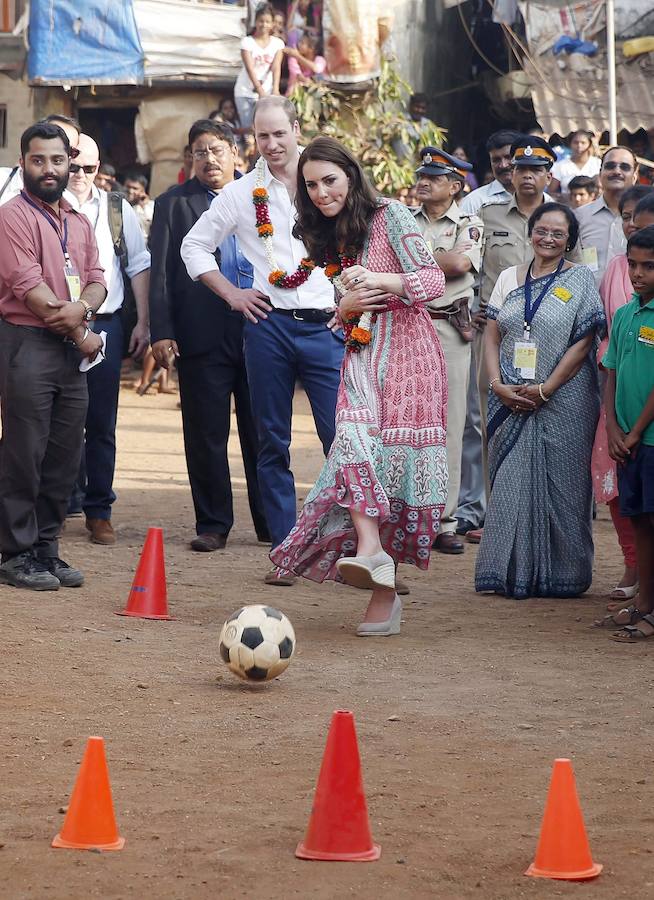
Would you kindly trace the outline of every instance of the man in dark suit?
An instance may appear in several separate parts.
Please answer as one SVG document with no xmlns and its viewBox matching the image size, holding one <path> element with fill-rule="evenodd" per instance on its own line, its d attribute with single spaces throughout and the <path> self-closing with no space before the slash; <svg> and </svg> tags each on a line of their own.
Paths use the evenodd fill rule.
<svg viewBox="0 0 654 900">
<path fill-rule="evenodd" d="M 201 283 L 192 281 L 180 256 L 181 241 L 227 182 L 234 181 L 236 152 L 233 133 L 227 124 L 201 119 L 190 128 L 189 139 L 196 175 L 182 185 L 174 186 L 157 199 L 149 238 L 152 260 L 149 302 L 153 353 L 157 362 L 167 368 L 177 356 L 186 459 L 196 516 L 196 537 L 191 542 L 191 549 L 207 552 L 224 548 L 233 522 L 232 494 L 227 449 L 230 426 L 231 398 L 233 394 L 252 517 L 259 541 L 270 542 L 257 481 L 257 437 L 251 413 L 249 393 L 242 348 L 244 319 Z M 241 253 L 235 237 L 230 237 L 215 251 L 222 273 L 239 288 L 252 287 L 252 266 Z"/>
</svg>

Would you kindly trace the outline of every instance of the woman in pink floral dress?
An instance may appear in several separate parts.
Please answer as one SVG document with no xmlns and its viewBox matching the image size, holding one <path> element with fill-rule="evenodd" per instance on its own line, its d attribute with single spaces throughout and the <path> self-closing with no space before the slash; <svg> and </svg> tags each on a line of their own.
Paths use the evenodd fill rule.
<svg viewBox="0 0 654 900">
<path fill-rule="evenodd" d="M 446 432 L 447 390 L 444 356 L 424 304 L 444 293 L 444 277 L 415 226 L 412 214 L 400 203 L 378 198 L 357 161 L 334 139 L 319 136 L 305 150 L 299 160 L 296 233 L 306 244 L 311 259 L 331 277 L 339 294 L 347 344 L 337 405 L 335 439 L 322 471 L 288 537 L 270 554 L 275 565 L 318 582 L 331 578 L 373 591 L 359 636 L 399 634 L 402 603 L 395 592 L 395 570 L 398 563 L 409 563 L 426 570 L 447 494 Z"/>
</svg>

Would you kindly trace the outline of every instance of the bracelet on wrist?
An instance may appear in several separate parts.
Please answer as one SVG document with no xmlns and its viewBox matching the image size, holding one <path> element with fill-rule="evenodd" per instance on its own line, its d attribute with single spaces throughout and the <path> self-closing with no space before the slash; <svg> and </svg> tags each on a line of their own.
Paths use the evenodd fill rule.
<svg viewBox="0 0 654 900">
<path fill-rule="evenodd" d="M 538 384 L 538 389 L 539 395 L 540 397 L 543 402 L 549 402 L 550 398 L 550 397 L 546 396 L 543 391 L 543 383 Z"/>
<path fill-rule="evenodd" d="M 81 346 L 88 337 L 90 333 L 90 329 L 86 328 L 83 336 L 81 340 L 77 343 L 76 344 L 76 345 L 79 349 Z"/>
<path fill-rule="evenodd" d="M 492 391 L 494 383 L 499 382 L 497 381 L 501 382 L 501 376 L 497 376 L 490 380 L 488 386 L 490 391 L 491 389 Z"/>
</svg>

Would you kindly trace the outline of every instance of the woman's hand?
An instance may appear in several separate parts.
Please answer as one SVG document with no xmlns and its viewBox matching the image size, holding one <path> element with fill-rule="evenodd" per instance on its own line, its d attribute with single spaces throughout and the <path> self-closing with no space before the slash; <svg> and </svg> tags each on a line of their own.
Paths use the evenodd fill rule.
<svg viewBox="0 0 654 900">
<path fill-rule="evenodd" d="M 610 457 L 615 461 L 622 464 L 630 454 L 630 450 L 626 444 L 627 435 L 622 430 L 616 422 L 611 422 L 607 420 L 607 426 L 608 448 Z"/>
<path fill-rule="evenodd" d="M 355 290 L 364 288 L 371 290 L 380 290 L 381 288 L 379 273 L 372 272 L 359 265 L 354 265 L 344 270 L 341 276 L 341 281 L 346 290 Z"/>
<path fill-rule="evenodd" d="M 353 316 L 361 315 L 365 312 L 378 312 L 385 311 L 387 307 L 385 301 L 389 299 L 391 295 L 376 289 L 358 289 L 348 291 L 341 299 L 339 305 L 339 313 L 342 321 L 346 322 Z"/>
<path fill-rule="evenodd" d="M 491 388 L 500 401 L 514 412 L 518 412 L 525 413 L 534 411 L 536 407 L 535 402 L 528 397 L 522 396 L 518 391 L 525 386 L 521 385 L 509 385 L 497 382 Z"/>
<path fill-rule="evenodd" d="M 538 385 L 519 385 L 516 393 L 521 397 L 532 401 L 534 405 L 534 409 L 540 408 L 544 402 L 540 394 Z"/>
</svg>

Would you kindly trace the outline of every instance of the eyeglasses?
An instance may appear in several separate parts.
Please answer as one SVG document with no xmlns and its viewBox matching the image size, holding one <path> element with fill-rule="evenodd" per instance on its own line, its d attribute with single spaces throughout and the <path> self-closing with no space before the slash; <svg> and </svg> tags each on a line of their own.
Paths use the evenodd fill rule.
<svg viewBox="0 0 654 900">
<path fill-rule="evenodd" d="M 616 162 L 608 161 L 603 164 L 603 169 L 610 171 L 614 170 L 619 169 L 623 172 L 627 173 L 633 171 L 633 165 L 625 162 L 618 163 Z"/>
<path fill-rule="evenodd" d="M 96 169 L 96 164 L 86 165 L 80 165 L 76 163 L 71 162 L 69 166 L 69 170 L 71 174 L 77 174 L 81 169 L 87 174 L 91 174 L 95 173 Z"/>
<path fill-rule="evenodd" d="M 227 155 L 230 149 L 230 148 L 225 142 L 217 145 L 213 145 L 205 149 L 194 150 L 192 154 L 195 160 L 200 161 L 207 160 L 210 154 L 217 159 L 221 159 Z"/>
<path fill-rule="evenodd" d="M 568 238 L 568 234 L 564 232 L 560 231 L 553 231 L 539 227 L 535 227 L 532 232 L 532 234 L 540 238 L 545 238 L 550 236 L 556 241 L 560 241 L 564 240 Z"/>
</svg>

